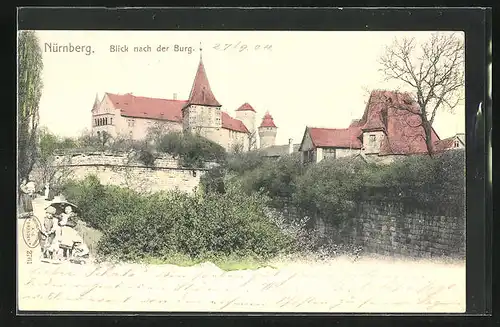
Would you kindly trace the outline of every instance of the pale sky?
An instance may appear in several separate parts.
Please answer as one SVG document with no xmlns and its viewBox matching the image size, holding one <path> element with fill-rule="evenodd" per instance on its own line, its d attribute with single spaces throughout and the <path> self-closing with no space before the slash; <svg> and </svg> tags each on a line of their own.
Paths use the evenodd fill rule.
<svg viewBox="0 0 500 327">
<path fill-rule="evenodd" d="M 212 90 L 224 110 L 234 116 L 234 110 L 246 101 L 257 110 L 257 125 L 267 110 L 271 113 L 278 128 L 276 144 L 286 144 L 291 137 L 295 143 L 300 143 L 306 126 L 317 127 L 346 128 L 351 120 L 361 118 L 368 98 L 367 89 L 404 89 L 404 84 L 383 82 L 377 61 L 384 49 L 396 36 L 415 36 L 419 41 L 428 38 L 431 32 L 307 32 L 285 31 L 276 32 L 160 31 L 38 31 L 43 53 L 44 68 L 43 73 L 44 88 L 40 104 L 40 123 L 60 136 L 78 136 L 83 130 L 91 128 L 91 110 L 96 94 L 101 98 L 107 92 L 123 94 L 129 92 L 139 96 L 172 98 L 173 93 L 177 93 L 179 99 L 187 99 L 198 66 L 200 41 L 203 46 L 203 60 Z M 434 126 L 439 136 L 445 138 L 465 131 L 465 111 L 463 105 L 456 108 L 455 113 L 441 112 L 437 115 Z M 60 45 L 91 45 L 93 52 L 90 56 L 83 53 L 52 53 L 46 50 L 46 43 L 56 43 Z M 110 52 L 110 45 L 128 45 L 128 53 Z M 151 45 L 151 53 L 134 53 L 134 47 Z M 172 51 L 175 44 L 184 47 L 193 47 L 193 53 Z M 171 47 L 168 52 L 156 52 L 159 45 Z M 239 46 L 222 51 L 226 44 L 239 44 Z M 216 44 L 221 44 L 221 50 L 214 49 Z M 246 44 L 247 50 L 239 51 Z"/>
</svg>

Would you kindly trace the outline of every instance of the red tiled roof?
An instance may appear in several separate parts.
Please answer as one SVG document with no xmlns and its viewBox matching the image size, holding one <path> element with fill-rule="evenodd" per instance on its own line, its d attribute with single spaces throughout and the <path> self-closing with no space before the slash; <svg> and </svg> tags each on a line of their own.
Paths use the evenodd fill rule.
<svg viewBox="0 0 500 327">
<path fill-rule="evenodd" d="M 198 105 L 215 106 L 221 106 L 219 102 L 216 99 L 211 89 L 203 63 L 200 57 L 200 61 L 188 100 L 188 104 Z"/>
<path fill-rule="evenodd" d="M 221 112 L 222 120 L 222 128 L 244 133 L 249 133 L 248 129 L 246 127 L 242 121 L 231 117 L 225 112 Z"/>
<path fill-rule="evenodd" d="M 236 111 L 251 111 L 255 112 L 254 108 L 249 104 L 247 103 L 245 103 L 239 107 Z"/>
<path fill-rule="evenodd" d="M 182 122 L 182 108 L 186 105 L 186 100 L 175 100 L 145 97 L 135 96 L 131 94 L 120 95 L 108 93 L 106 94 L 113 104 L 115 108 L 121 109 L 121 115 L 129 117 L 142 118 L 157 119 L 178 122 Z"/>
<path fill-rule="evenodd" d="M 167 120 L 182 123 L 182 108 L 186 105 L 187 101 L 185 100 L 175 100 L 155 98 L 141 97 L 130 94 L 121 95 L 106 93 L 106 94 L 112 102 L 115 108 L 121 109 L 121 115 L 128 117 L 151 119 Z M 245 133 L 248 133 L 248 130 L 242 121 L 233 118 L 224 112 L 221 112 L 222 120 L 222 128 Z"/>
<path fill-rule="evenodd" d="M 362 146 L 360 139 L 358 137 L 361 133 L 360 127 L 351 127 L 346 129 L 313 128 L 307 128 L 313 144 L 316 147 L 332 147 L 347 148 L 360 149 Z"/>
<path fill-rule="evenodd" d="M 452 137 L 436 141 L 434 145 L 436 147 L 434 148 L 436 152 L 440 152 L 455 148 L 455 142 L 457 141 L 461 142 L 457 136 L 454 136 Z"/>
<path fill-rule="evenodd" d="M 273 120 L 273 117 L 267 112 L 263 118 L 262 122 L 260 126 L 261 127 L 272 127 L 277 128 Z"/>
<path fill-rule="evenodd" d="M 424 130 L 420 125 L 421 121 L 419 114 L 421 111 L 419 106 L 412 98 L 410 94 L 391 91 L 373 91 L 364 114 L 362 120 L 370 119 L 376 115 L 385 116 L 385 132 L 386 136 L 381 143 L 379 155 L 400 155 L 426 153 L 427 149 Z M 431 140 L 434 143 L 440 139 L 432 128 L 431 133 Z"/>
<path fill-rule="evenodd" d="M 421 119 L 419 115 L 420 109 L 416 103 L 409 94 L 387 91 L 372 91 L 362 119 L 353 121 L 347 129 L 308 128 L 313 144 L 317 147 L 341 147 L 362 148 L 362 135 L 363 131 L 375 130 L 380 130 L 384 131 L 385 136 L 382 140 L 379 155 L 400 155 L 409 154 L 426 153 L 427 149 L 425 141 L 425 134 L 423 128 L 420 124 Z M 438 148 L 446 145 L 440 144 L 440 140 L 433 128 L 431 136 L 433 144 L 439 145 Z M 405 106 L 408 110 L 400 109 Z"/>
</svg>

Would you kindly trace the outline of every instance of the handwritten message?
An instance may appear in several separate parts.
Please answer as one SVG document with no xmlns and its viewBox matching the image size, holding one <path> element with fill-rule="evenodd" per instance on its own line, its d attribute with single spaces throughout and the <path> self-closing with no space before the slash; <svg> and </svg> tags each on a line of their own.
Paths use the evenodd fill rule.
<svg viewBox="0 0 500 327">
<path fill-rule="evenodd" d="M 234 311 L 257 312 L 463 312 L 465 308 L 465 280 L 464 267 L 457 266 L 443 267 L 426 267 L 428 273 L 423 275 L 416 262 L 414 270 L 403 269 L 393 262 L 376 266 L 371 263 L 351 263 L 339 261 L 324 265 L 292 265 L 277 269 L 265 268 L 254 271 L 223 271 L 211 264 L 189 267 L 179 267 L 171 265 L 145 265 L 129 264 L 115 265 L 107 264 L 82 266 L 70 264 L 53 265 L 47 264 L 26 265 L 21 269 L 19 281 L 19 310 L 161 311 L 212 311 L 227 312 Z"/>
</svg>

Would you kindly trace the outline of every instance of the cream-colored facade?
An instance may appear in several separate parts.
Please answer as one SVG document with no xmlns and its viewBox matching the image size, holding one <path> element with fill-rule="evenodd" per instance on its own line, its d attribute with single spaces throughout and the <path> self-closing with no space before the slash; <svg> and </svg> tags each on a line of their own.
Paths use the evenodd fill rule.
<svg viewBox="0 0 500 327">
<path fill-rule="evenodd" d="M 215 98 L 211 90 L 201 58 L 189 98 L 185 101 L 177 100 L 175 94 L 173 100 L 147 98 L 141 97 L 137 98 L 130 94 L 120 95 L 106 93 L 101 100 L 96 97 L 92 111 L 92 132 L 96 134 L 106 133 L 114 138 L 119 137 L 128 138 L 136 140 L 145 139 L 152 130 L 168 132 L 174 131 L 195 133 L 216 142 L 229 151 L 246 151 L 254 149 L 257 143 L 256 112 L 247 102 L 238 109 L 234 118 L 222 110 L 222 106 Z M 269 146 L 274 145 L 276 134 L 276 126 L 259 134 L 262 146 Z M 134 99 L 140 99 L 141 105 L 137 105 Z M 122 104 L 114 98 L 125 99 Z M 150 102 L 152 108 L 148 108 Z"/>
</svg>

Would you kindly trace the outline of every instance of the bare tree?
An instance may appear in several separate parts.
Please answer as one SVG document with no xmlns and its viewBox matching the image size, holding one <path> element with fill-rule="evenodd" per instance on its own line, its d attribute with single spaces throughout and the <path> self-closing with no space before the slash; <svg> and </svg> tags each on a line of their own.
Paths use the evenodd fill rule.
<svg viewBox="0 0 500 327">
<path fill-rule="evenodd" d="M 257 148 L 257 131 L 252 132 L 248 133 L 248 141 L 249 139 L 248 146 L 248 151 L 251 151 Z"/>
<path fill-rule="evenodd" d="M 386 47 L 384 55 L 380 58 L 381 70 L 386 80 L 397 80 L 410 87 L 420 110 L 416 110 L 414 106 L 401 104 L 398 108 L 402 110 L 407 110 L 420 117 L 422 127 L 425 133 L 426 144 L 429 155 L 433 155 L 432 128 L 438 110 L 447 109 L 453 111 L 463 98 L 463 89 L 465 84 L 464 71 L 464 40 L 455 34 L 448 34 L 436 33 L 418 47 L 415 38 L 408 38 L 396 39 L 391 46 Z"/>
</svg>

